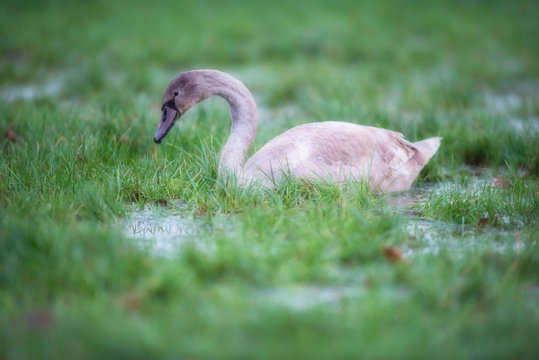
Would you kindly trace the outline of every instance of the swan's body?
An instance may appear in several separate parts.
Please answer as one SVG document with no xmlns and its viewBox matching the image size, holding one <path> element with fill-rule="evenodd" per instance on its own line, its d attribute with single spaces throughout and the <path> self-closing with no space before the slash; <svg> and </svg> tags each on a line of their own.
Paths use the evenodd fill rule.
<svg viewBox="0 0 539 360">
<path fill-rule="evenodd" d="M 400 133 L 384 129 L 350 123 L 331 121 L 305 124 L 293 128 L 276 137 L 267 143 L 245 163 L 246 155 L 253 143 L 257 128 L 258 116 L 254 99 L 248 90 L 241 82 L 227 74 L 214 70 L 196 70 L 179 74 L 169 85 L 163 97 L 162 120 L 154 139 L 158 143 L 164 138 L 178 117 L 194 105 L 212 95 L 222 96 L 230 105 L 232 124 L 230 136 L 222 151 L 219 166 L 219 175 L 233 174 L 238 177 L 240 185 L 255 182 L 267 187 L 272 187 L 281 180 L 284 175 L 308 179 L 321 179 L 337 183 L 353 180 L 367 180 L 372 190 L 386 192 L 408 190 L 421 170 L 438 149 L 441 138 L 437 137 L 414 143 L 407 142 Z"/>
</svg>

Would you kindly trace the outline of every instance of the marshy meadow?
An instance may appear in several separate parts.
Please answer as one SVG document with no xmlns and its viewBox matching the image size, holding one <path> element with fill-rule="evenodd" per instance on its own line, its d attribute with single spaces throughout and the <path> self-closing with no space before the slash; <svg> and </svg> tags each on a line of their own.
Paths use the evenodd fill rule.
<svg viewBox="0 0 539 360">
<path fill-rule="evenodd" d="M 0 6 L 0 358 L 5 359 L 418 359 L 532 359 L 539 355 L 539 3 L 535 1 L 280 1 L 123 1 L 1 1 Z M 170 80 L 182 71 L 201 68 L 220 69 L 241 80 L 255 96 L 259 114 L 258 131 L 251 154 L 283 131 L 300 124 L 332 119 L 400 131 L 412 142 L 440 135 L 442 144 L 409 191 L 377 195 L 359 181 L 340 186 L 326 182 L 286 178 L 273 189 L 232 187 L 217 177 L 220 151 L 230 132 L 229 104 L 216 97 L 197 105 L 180 118 L 160 146 L 152 139 L 160 120 L 163 93 Z"/>
</svg>

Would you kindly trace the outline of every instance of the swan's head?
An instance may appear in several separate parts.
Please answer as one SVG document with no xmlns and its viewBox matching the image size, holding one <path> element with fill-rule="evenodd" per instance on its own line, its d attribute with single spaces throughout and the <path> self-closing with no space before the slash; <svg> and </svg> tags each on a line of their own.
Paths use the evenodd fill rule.
<svg viewBox="0 0 539 360">
<path fill-rule="evenodd" d="M 170 130 L 178 118 L 183 115 L 186 111 L 197 103 L 203 100 L 209 96 L 208 83 L 205 74 L 201 71 L 196 70 L 181 73 L 171 81 L 164 93 L 161 110 L 162 111 L 160 123 L 154 137 L 155 143 L 160 143 Z"/>
</svg>

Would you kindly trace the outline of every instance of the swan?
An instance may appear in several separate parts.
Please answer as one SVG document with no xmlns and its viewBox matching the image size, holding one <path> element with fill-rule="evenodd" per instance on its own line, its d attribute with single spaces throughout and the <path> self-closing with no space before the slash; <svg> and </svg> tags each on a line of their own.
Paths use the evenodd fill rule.
<svg viewBox="0 0 539 360">
<path fill-rule="evenodd" d="M 161 120 L 153 140 L 159 144 L 169 132 L 178 118 L 194 105 L 214 95 L 224 98 L 229 103 L 232 122 L 230 134 L 221 152 L 218 173 L 219 177 L 231 174 L 237 177 L 241 186 L 255 182 L 267 187 L 273 187 L 285 176 L 290 175 L 294 177 L 312 180 L 320 179 L 335 183 L 343 183 L 354 180 L 366 180 L 373 191 L 380 193 L 408 190 L 420 171 L 439 148 L 441 137 L 435 137 L 412 143 L 406 140 L 401 133 L 385 129 L 345 122 L 332 121 L 309 123 L 297 126 L 272 139 L 245 162 L 246 156 L 254 141 L 257 129 L 258 115 L 255 101 L 251 93 L 240 81 L 228 74 L 217 70 L 202 69 L 183 72 L 176 76 L 167 87 L 163 95 Z"/>
</svg>

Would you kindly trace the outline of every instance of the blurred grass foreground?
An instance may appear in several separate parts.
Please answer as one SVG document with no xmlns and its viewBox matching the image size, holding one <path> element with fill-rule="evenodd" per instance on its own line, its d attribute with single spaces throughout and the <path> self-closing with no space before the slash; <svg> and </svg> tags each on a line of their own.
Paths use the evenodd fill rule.
<svg viewBox="0 0 539 360">
<path fill-rule="evenodd" d="M 237 358 L 494 359 L 536 358 L 539 353 L 539 252 L 538 248 L 539 183 L 539 2 L 535 1 L 171 1 L 1 1 L 0 6 L 0 338 L 0 359 Z M 182 70 L 214 67 L 239 77 L 254 94 L 261 114 L 255 149 L 292 126 L 314 121 L 339 120 L 399 130 L 411 141 L 442 135 L 443 144 L 409 193 L 378 197 L 361 187 L 346 189 L 324 184 L 289 181 L 267 192 L 225 188 L 217 180 L 217 160 L 231 123 L 225 102 L 215 99 L 195 107 L 181 119 L 158 150 L 151 139 L 159 120 L 162 94 L 170 79 Z"/>
</svg>

